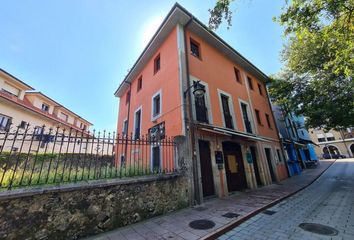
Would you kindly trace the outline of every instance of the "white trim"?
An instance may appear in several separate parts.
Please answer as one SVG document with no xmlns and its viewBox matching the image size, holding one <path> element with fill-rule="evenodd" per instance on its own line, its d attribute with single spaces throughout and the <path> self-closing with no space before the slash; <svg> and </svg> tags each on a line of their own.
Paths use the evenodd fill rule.
<svg viewBox="0 0 354 240">
<path fill-rule="evenodd" d="M 246 88 L 248 99 L 249 101 L 252 118 L 255 120 L 255 109 L 253 105 L 252 99 L 250 95 L 250 90 L 248 84 L 247 74 L 243 71 L 241 73 L 243 80 L 244 83 Z M 256 134 L 259 134 L 258 125 L 258 121 L 257 124 L 254 124 L 254 130 Z"/>
<path fill-rule="evenodd" d="M 343 141 L 343 139 L 339 139 L 341 140 L 328 141 L 324 142 L 319 142 L 316 144 L 321 145 L 335 143 L 342 143 Z M 354 138 L 350 138 L 348 139 L 344 139 L 344 142 L 354 141 Z"/>
<path fill-rule="evenodd" d="M 186 135 L 185 124 L 185 115 L 184 94 L 184 83 L 186 78 L 186 71 L 185 52 L 184 31 L 183 25 L 182 27 L 181 23 L 177 24 L 177 40 L 178 60 L 178 73 L 179 77 L 180 97 L 181 109 L 182 129 L 182 134 Z"/>
<path fill-rule="evenodd" d="M 225 127 L 226 128 L 224 116 L 223 112 L 223 108 L 221 98 L 221 94 L 222 94 L 228 97 L 229 103 L 230 112 L 233 119 L 234 130 L 238 130 L 237 125 L 236 118 L 234 110 L 233 102 L 232 97 L 232 95 L 220 89 L 217 89 L 219 102 L 220 111 L 222 118 L 223 123 L 223 127 Z"/>
<path fill-rule="evenodd" d="M 160 167 L 159 171 L 162 171 L 163 169 L 163 163 L 162 146 L 158 143 L 154 143 L 150 145 L 150 171 L 151 171 L 155 170 L 153 168 L 153 147 L 159 147 L 160 163 Z"/>
<path fill-rule="evenodd" d="M 122 134 L 127 135 L 128 135 L 128 131 L 129 133 L 128 129 L 126 129 L 127 132 L 124 133 L 124 132 L 125 123 L 127 120 L 127 119 L 126 117 L 123 121 Z M 128 128 L 128 123 L 127 126 Z"/>
<path fill-rule="evenodd" d="M 191 83 L 192 85 L 194 81 L 200 81 L 200 84 L 204 86 L 205 88 L 205 93 L 204 98 L 205 96 L 206 109 L 207 107 L 208 124 L 213 124 L 213 119 L 211 103 L 210 96 L 209 88 L 208 83 L 205 82 L 191 75 L 190 76 Z M 196 115 L 195 98 L 193 93 L 192 95 L 192 106 L 193 112 L 192 110 L 193 118 L 195 121 L 196 119 Z"/>
<path fill-rule="evenodd" d="M 243 99 L 238 98 L 240 110 L 242 122 L 243 124 L 245 134 L 246 133 L 248 133 L 246 129 L 246 128 L 243 117 L 242 103 L 246 105 L 247 106 L 246 111 L 247 111 L 246 114 L 247 114 L 251 124 L 251 128 L 252 132 L 251 134 L 256 134 L 255 128 L 255 124 L 253 116 L 251 112 L 250 105 L 247 101 L 241 100 Z"/>
<path fill-rule="evenodd" d="M 134 117 L 133 128 L 134 126 L 133 133 L 133 137 L 135 140 L 136 129 L 136 125 L 135 127 L 136 121 L 136 114 L 139 110 L 141 111 L 140 118 L 140 127 L 139 125 L 140 134 L 141 136 L 142 128 L 141 130 L 142 120 L 142 115 L 143 117 L 142 110 L 142 106 L 139 106 L 134 112 Z"/>
<path fill-rule="evenodd" d="M 151 102 L 151 121 L 154 121 L 160 117 L 161 117 L 162 113 L 162 91 L 161 89 L 156 92 L 156 93 L 152 95 Z M 160 110 L 159 114 L 155 115 L 157 116 L 152 115 L 154 114 L 154 98 L 159 95 L 160 97 Z"/>
</svg>

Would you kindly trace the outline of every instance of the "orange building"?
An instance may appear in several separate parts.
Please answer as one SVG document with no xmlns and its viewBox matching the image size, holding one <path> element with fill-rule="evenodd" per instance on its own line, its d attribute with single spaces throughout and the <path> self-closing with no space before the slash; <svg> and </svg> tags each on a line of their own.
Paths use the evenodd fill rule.
<svg viewBox="0 0 354 240">
<path fill-rule="evenodd" d="M 221 197 L 226 196 L 230 193 L 248 188 L 254 188 L 284 179 L 288 176 L 282 153 L 278 135 L 265 84 L 269 80 L 267 76 L 182 7 L 176 3 L 115 93 L 120 99 L 117 131 L 124 134 L 131 133 L 137 139 L 139 135 L 152 134 L 161 131 L 163 135 L 177 137 L 184 140 L 185 151 L 178 153 L 179 157 L 184 154 L 183 159 L 190 162 L 191 169 L 191 198 L 200 203 L 203 198 L 215 195 Z M 174 167 L 175 161 L 163 160 L 163 149 L 157 146 L 150 149 L 152 167 L 164 168 L 166 164 Z"/>
</svg>

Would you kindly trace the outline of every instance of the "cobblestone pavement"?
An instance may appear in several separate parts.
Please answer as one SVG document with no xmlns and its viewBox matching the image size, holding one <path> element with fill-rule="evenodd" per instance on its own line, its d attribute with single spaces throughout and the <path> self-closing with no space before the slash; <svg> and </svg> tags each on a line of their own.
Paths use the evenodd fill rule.
<svg viewBox="0 0 354 240">
<path fill-rule="evenodd" d="M 238 221 L 248 215 L 279 199 L 289 195 L 308 185 L 332 164 L 334 160 L 322 160 L 318 168 L 305 170 L 302 174 L 285 180 L 280 183 L 267 186 L 252 190 L 248 190 L 244 192 L 239 192 L 226 198 L 220 199 L 216 198 L 207 201 L 202 205 L 197 206 L 193 208 L 188 208 L 165 215 L 146 220 L 132 225 L 114 230 L 91 237 L 90 240 L 96 239 L 107 240 L 120 239 L 124 240 L 157 239 L 186 239 L 191 240 L 196 239 L 205 238 L 221 230 L 227 225 Z M 216 224 L 213 228 L 205 230 L 196 230 L 189 227 L 189 223 L 194 220 L 201 219 L 212 220 Z M 229 212 L 241 215 L 235 218 L 229 218 L 222 216 Z"/>
<path fill-rule="evenodd" d="M 262 239 L 327 239 L 343 239 L 354 240 L 354 159 L 338 160 L 316 181 L 312 185 L 289 198 L 266 210 L 276 211 L 273 215 L 269 215 L 262 213 L 256 215 L 232 230 L 218 238 L 221 240 L 228 239 L 255 239 L 253 240 Z M 311 223 L 317 223 L 332 227 L 339 231 L 338 236 L 328 236 L 307 232 L 298 227 L 302 222 Z"/>
</svg>

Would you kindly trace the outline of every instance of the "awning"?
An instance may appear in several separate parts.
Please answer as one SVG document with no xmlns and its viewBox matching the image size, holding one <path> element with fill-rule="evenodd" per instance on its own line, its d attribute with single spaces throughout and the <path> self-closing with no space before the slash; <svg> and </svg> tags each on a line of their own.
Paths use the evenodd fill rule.
<svg viewBox="0 0 354 240">
<path fill-rule="evenodd" d="M 232 131 L 232 130 L 215 127 L 207 128 L 208 127 L 203 127 L 199 129 L 201 130 L 216 133 L 229 136 L 236 136 L 245 138 L 255 140 L 267 142 L 271 142 L 273 141 L 264 138 L 253 135 L 247 135 L 249 134 L 241 133 L 236 131 Z"/>
<path fill-rule="evenodd" d="M 312 144 L 318 146 L 319 146 L 319 145 L 310 140 L 299 138 L 299 141 L 302 143 L 308 144 Z"/>
</svg>

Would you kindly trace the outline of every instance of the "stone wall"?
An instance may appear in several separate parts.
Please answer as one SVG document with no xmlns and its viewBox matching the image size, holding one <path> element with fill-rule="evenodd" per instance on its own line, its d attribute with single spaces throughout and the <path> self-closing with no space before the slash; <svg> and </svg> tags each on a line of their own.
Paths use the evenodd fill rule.
<svg viewBox="0 0 354 240">
<path fill-rule="evenodd" d="M 0 239 L 76 239 L 120 227 L 188 206 L 188 180 L 184 177 L 176 175 L 151 176 L 124 180 L 119 179 L 66 185 L 58 187 L 35 188 L 10 191 L 0 193 Z"/>
</svg>

